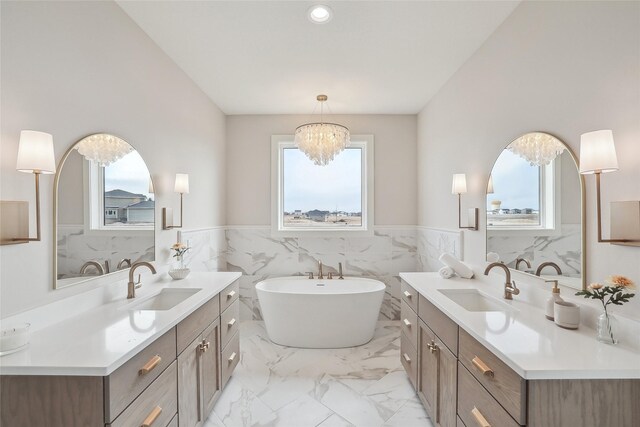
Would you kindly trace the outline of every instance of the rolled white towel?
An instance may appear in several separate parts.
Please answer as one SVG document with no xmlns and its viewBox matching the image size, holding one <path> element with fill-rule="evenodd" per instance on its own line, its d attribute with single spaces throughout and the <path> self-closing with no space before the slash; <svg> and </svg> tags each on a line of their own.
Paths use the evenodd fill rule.
<svg viewBox="0 0 640 427">
<path fill-rule="evenodd" d="M 449 279 L 455 275 L 455 274 L 454 270 L 450 267 L 446 266 L 443 266 L 438 272 L 440 276 L 444 279 Z"/>
<path fill-rule="evenodd" d="M 473 277 L 474 273 L 468 266 L 457 259 L 453 256 L 447 253 L 443 253 L 439 259 L 445 265 L 452 268 L 457 275 L 463 278 L 469 279 Z"/>
<path fill-rule="evenodd" d="M 496 262 L 500 261 L 500 255 L 494 252 L 488 252 L 487 255 L 486 260 L 489 262 Z"/>
</svg>

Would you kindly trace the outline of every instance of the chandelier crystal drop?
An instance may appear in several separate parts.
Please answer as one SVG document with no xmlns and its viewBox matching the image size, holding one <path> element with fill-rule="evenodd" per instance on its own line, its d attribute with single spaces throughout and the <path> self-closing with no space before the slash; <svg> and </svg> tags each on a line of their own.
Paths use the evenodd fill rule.
<svg viewBox="0 0 640 427">
<path fill-rule="evenodd" d="M 328 99 L 326 95 L 318 95 L 316 99 L 320 102 L 321 108 L 321 113 L 320 122 L 310 123 L 305 124 L 298 127 L 295 132 L 295 143 L 298 149 L 302 151 L 315 165 L 324 166 L 333 160 L 335 156 L 345 149 L 350 144 L 350 134 L 348 128 L 339 124 L 323 122 L 322 118 L 323 108 L 323 104 Z"/>
<path fill-rule="evenodd" d="M 557 139 L 550 135 L 537 132 L 526 134 L 517 139 L 508 146 L 508 149 L 528 162 L 532 166 L 542 166 L 547 165 L 565 150 L 565 146 Z"/>
<path fill-rule="evenodd" d="M 106 134 L 95 134 L 87 137 L 80 141 L 75 147 L 81 155 L 87 159 L 95 162 L 104 167 L 118 160 L 133 151 L 133 147 L 123 140 L 112 135 Z"/>
</svg>

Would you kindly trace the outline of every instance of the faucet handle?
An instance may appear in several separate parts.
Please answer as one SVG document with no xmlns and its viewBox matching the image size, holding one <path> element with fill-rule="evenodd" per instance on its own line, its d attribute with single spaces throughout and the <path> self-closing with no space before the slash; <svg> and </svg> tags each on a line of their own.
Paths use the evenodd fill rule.
<svg viewBox="0 0 640 427">
<path fill-rule="evenodd" d="M 329 280 L 333 279 L 333 274 L 334 273 L 330 272 L 329 271 L 327 279 Z"/>
<path fill-rule="evenodd" d="M 306 272 L 304 273 L 309 275 L 308 278 L 308 279 L 313 280 L 314 278 L 314 273 L 312 272 Z"/>
<path fill-rule="evenodd" d="M 142 286 L 141 281 L 141 273 L 140 275 L 139 273 L 137 282 L 135 282 L 135 288 L 137 289 L 141 287 Z"/>
<path fill-rule="evenodd" d="M 510 292 L 515 295 L 519 295 L 521 289 L 517 288 L 515 280 L 514 279 L 511 283 L 510 287 L 512 288 Z"/>
</svg>

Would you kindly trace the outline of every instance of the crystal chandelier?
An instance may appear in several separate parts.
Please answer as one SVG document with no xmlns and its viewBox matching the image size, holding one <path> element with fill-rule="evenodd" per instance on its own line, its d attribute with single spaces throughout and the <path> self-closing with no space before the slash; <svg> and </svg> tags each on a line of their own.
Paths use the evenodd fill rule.
<svg viewBox="0 0 640 427">
<path fill-rule="evenodd" d="M 548 134 L 536 132 L 526 134 L 517 139 L 508 146 L 508 149 L 528 162 L 532 166 L 540 166 L 547 165 L 565 150 L 565 146 L 560 141 Z"/>
<path fill-rule="evenodd" d="M 75 147 L 81 155 L 87 159 L 95 162 L 104 167 L 118 160 L 133 151 L 133 147 L 123 140 L 112 135 L 106 134 L 95 134 L 87 137 L 80 141 Z"/>
<path fill-rule="evenodd" d="M 325 95 L 318 95 L 317 99 L 320 103 L 321 111 L 320 122 L 309 123 L 299 126 L 295 132 L 295 143 L 299 150 L 303 152 L 315 164 L 320 166 L 327 165 L 338 154 L 348 146 L 350 142 L 350 134 L 347 127 L 337 124 L 323 122 L 323 104 L 329 98 Z"/>
</svg>

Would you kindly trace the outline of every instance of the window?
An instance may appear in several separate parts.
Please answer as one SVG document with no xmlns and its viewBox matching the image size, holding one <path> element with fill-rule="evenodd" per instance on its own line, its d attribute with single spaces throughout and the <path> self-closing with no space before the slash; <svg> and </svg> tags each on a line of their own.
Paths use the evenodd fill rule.
<svg viewBox="0 0 640 427">
<path fill-rule="evenodd" d="M 149 176 L 147 167 L 140 155 L 134 150 L 120 159 L 104 167 L 100 166 L 95 162 L 86 159 L 89 191 L 88 210 L 90 230 L 145 229 L 154 229 L 154 202 L 149 191 Z"/>
<path fill-rule="evenodd" d="M 555 229 L 555 187 L 556 160 L 545 166 L 534 166 L 509 150 L 504 150 L 496 161 L 492 173 L 494 193 L 487 196 L 487 225 L 489 229 Z"/>
<path fill-rule="evenodd" d="M 372 230 L 373 220 L 373 171 L 373 136 L 352 136 L 350 146 L 337 155 L 334 160 L 325 166 L 317 166 L 302 152 L 296 148 L 292 136 L 273 136 L 272 141 L 273 156 L 272 161 L 273 191 L 273 215 L 274 231 L 279 232 L 339 231 L 350 232 L 367 232 Z"/>
</svg>

